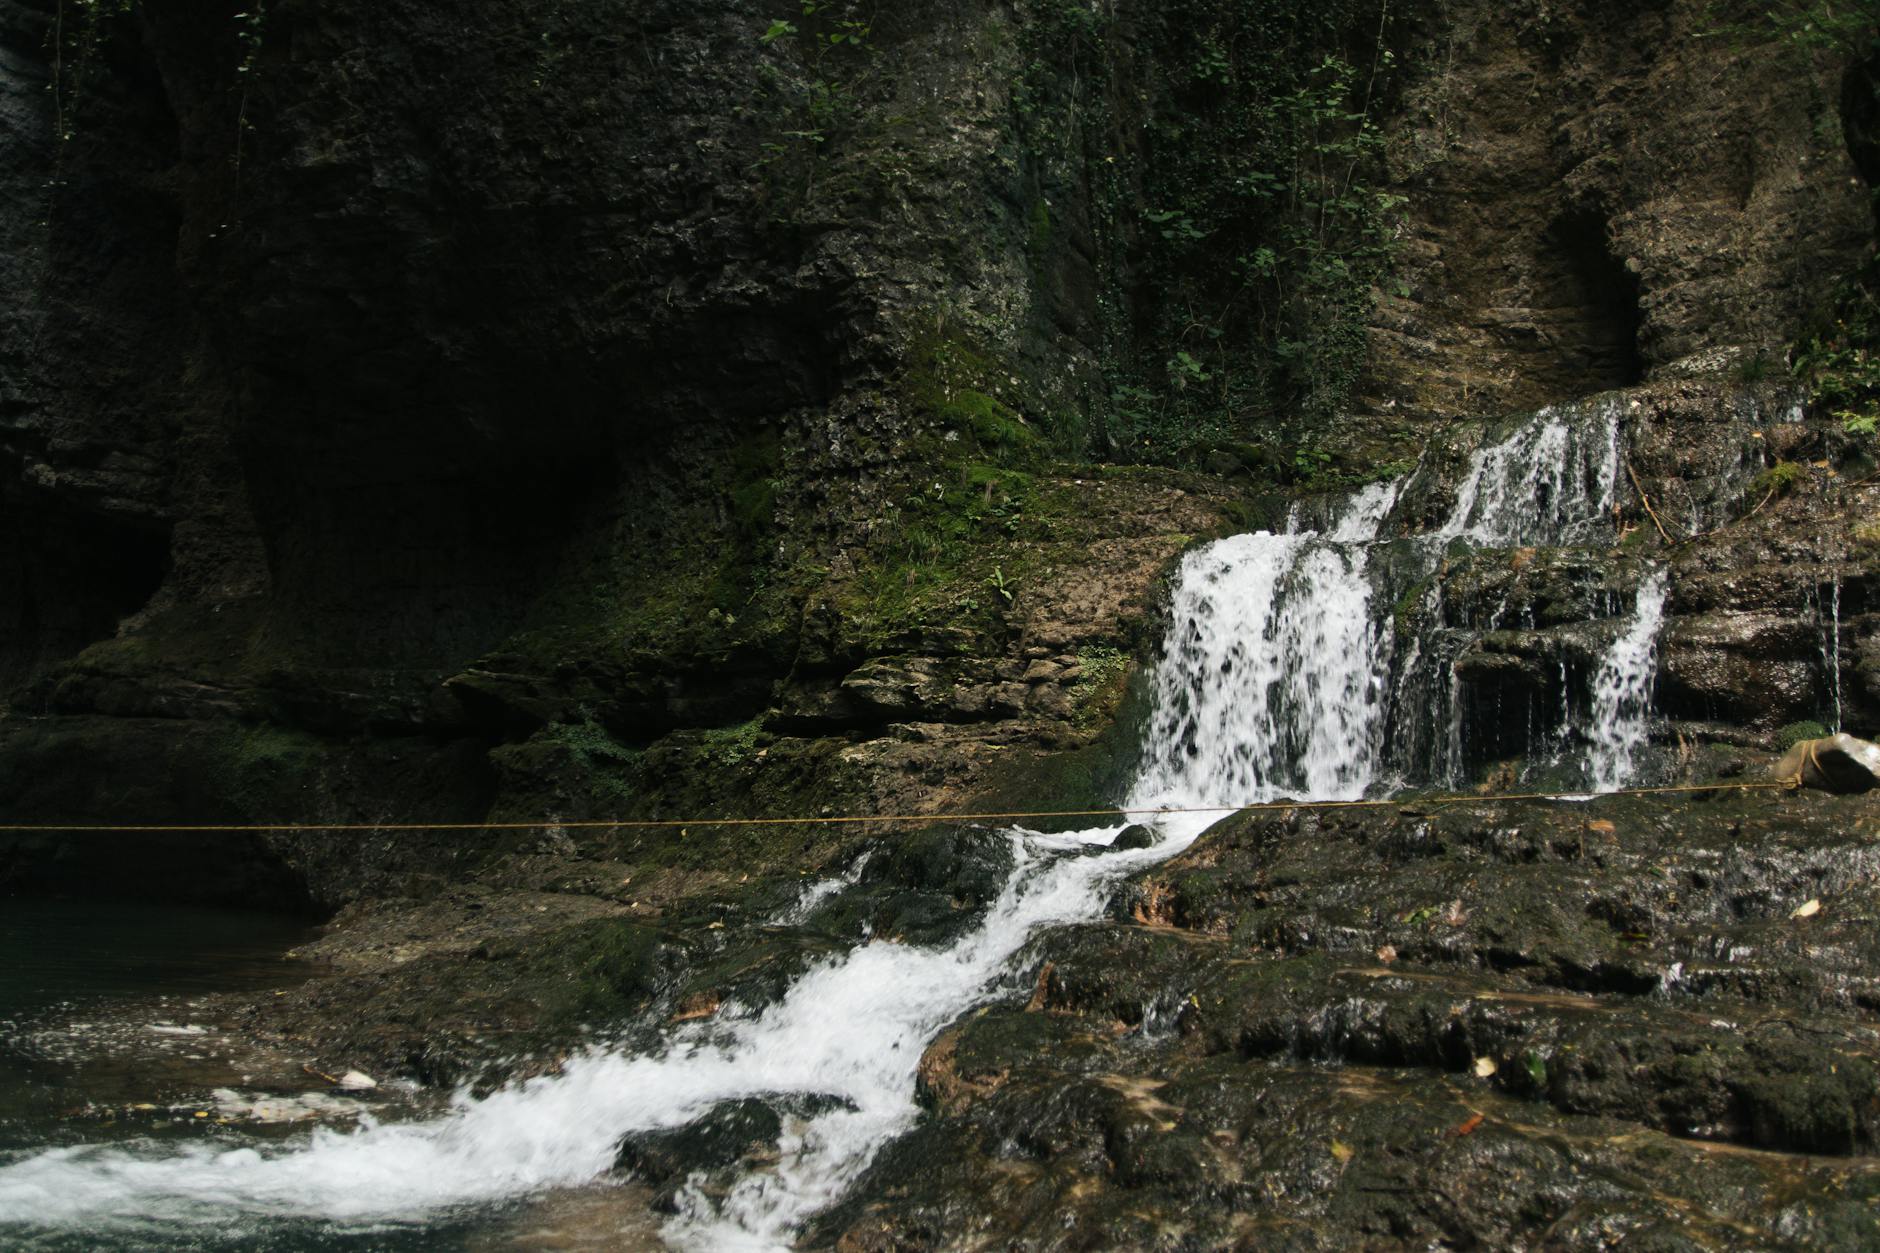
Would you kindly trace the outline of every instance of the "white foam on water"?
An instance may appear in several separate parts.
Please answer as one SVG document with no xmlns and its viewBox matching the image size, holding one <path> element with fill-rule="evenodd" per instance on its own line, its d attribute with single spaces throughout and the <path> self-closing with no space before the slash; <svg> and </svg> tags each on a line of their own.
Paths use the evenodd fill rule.
<svg viewBox="0 0 1880 1253">
<path fill-rule="evenodd" d="M 786 926 L 800 925 L 822 904 L 842 891 L 857 884 L 873 855 L 873 849 L 863 850 L 842 874 L 805 885 L 800 892 L 797 902 L 778 912 L 771 925 Z"/>
<path fill-rule="evenodd" d="M 194 1146 L 179 1153 L 148 1148 L 77 1147 L 46 1151 L 0 1169 L 0 1215 L 13 1222 L 94 1229 L 225 1223 L 231 1213 L 264 1218 L 310 1218 L 351 1225 L 413 1220 L 594 1179 L 612 1168 L 621 1138 L 632 1132 L 682 1126 L 729 1099 L 790 1095 L 820 1098 L 829 1109 L 797 1122 L 781 1142 L 777 1166 L 745 1177 L 719 1205 L 691 1193 L 667 1235 L 684 1248 L 786 1247 L 798 1223 L 842 1194 L 883 1144 L 915 1123 L 914 1074 L 925 1043 L 966 1010 L 997 992 L 1020 948 L 1040 929 L 1100 913 L 1112 879 L 1179 851 L 1201 824 L 1175 825 L 1162 845 L 1100 856 L 1050 856 L 1014 834 L 1018 868 L 979 927 L 944 949 L 869 943 L 807 972 L 779 1002 L 746 1017 L 683 1028 L 655 1055 L 595 1051 L 572 1060 L 559 1075 L 528 1080 L 479 1100 L 460 1095 L 449 1115 L 426 1123 L 369 1124 L 350 1134 L 323 1128 L 287 1150 Z"/>
<path fill-rule="evenodd" d="M 787 1248 L 807 1219 L 846 1193 L 886 1143 L 916 1124 L 915 1071 L 928 1041 L 974 1006 L 1017 989 L 1021 952 L 1040 930 L 1102 916 L 1113 881 L 1183 850 L 1219 813 L 1155 814 L 1160 841 L 1147 849 L 1106 850 L 1122 826 L 1046 835 L 1013 830 L 1014 872 L 977 926 L 944 948 L 871 942 L 811 967 L 778 1001 L 754 1011 L 728 1004 L 715 1020 L 681 1025 L 653 1052 L 597 1049 L 569 1061 L 560 1073 L 518 1083 L 479 1099 L 460 1093 L 447 1114 L 428 1121 L 317 1130 L 282 1146 L 79 1146 L 38 1152 L 0 1167 L 0 1224 L 70 1232 L 166 1231 L 305 1221 L 356 1228 L 423 1222 L 598 1179 L 612 1170 L 623 1136 L 689 1124 L 728 1100 L 794 1097 L 774 1163 L 746 1174 L 716 1200 L 689 1183 L 663 1236 L 682 1249 Z M 1393 638 L 1391 607 L 1372 604 L 1371 550 L 1403 487 L 1400 481 L 1358 491 L 1321 533 L 1298 530 L 1231 537 L 1187 554 L 1177 580 L 1171 626 L 1152 677 L 1155 705 L 1142 767 L 1125 805 L 1132 810 L 1239 805 L 1278 797 L 1355 798 L 1377 784 Z M 1610 512 L 1619 459 L 1616 415 L 1577 425 L 1547 413 L 1474 457 L 1451 517 L 1425 547 L 1433 569 L 1443 543 L 1569 542 L 1594 533 Z M 1643 588 L 1633 630 L 1645 651 L 1615 652 L 1612 708 L 1624 717 L 1642 716 L 1650 642 Z M 795 923 L 862 873 L 859 861 L 844 874 L 810 886 L 775 922 Z"/>
<path fill-rule="evenodd" d="M 1188 553 L 1179 572 L 1163 661 L 1156 673 L 1153 723 L 1133 803 L 1176 806 L 1253 804 L 1283 796 L 1346 799 L 1360 796 L 1374 778 L 1390 646 L 1388 619 L 1372 612 L 1367 546 L 1394 502 L 1399 483 L 1376 484 L 1357 493 L 1323 539 L 1316 532 L 1258 533 L 1231 537 Z"/>
</svg>

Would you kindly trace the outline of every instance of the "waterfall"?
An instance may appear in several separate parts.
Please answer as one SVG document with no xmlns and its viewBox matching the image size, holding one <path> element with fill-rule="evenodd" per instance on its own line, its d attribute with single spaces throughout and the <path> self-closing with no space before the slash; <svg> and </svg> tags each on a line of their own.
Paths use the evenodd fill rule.
<svg viewBox="0 0 1880 1253">
<path fill-rule="evenodd" d="M 1296 514 L 1282 532 L 1235 536 L 1192 552 L 1184 559 L 1173 600 L 1168 648 L 1179 661 L 1158 671 L 1152 732 L 1137 795 L 1146 803 L 1171 803 L 1188 788 L 1223 806 L 1291 797 L 1351 798 L 1402 784 L 1459 785 L 1467 778 L 1469 717 L 1456 660 L 1484 631 L 1500 627 L 1504 605 L 1463 626 L 1450 624 L 1446 569 L 1481 549 L 1610 544 L 1617 537 L 1614 514 L 1622 457 L 1619 403 L 1611 399 L 1576 409 L 1547 409 L 1470 454 L 1442 520 L 1419 532 L 1391 537 L 1386 524 L 1435 476 L 1427 469 L 1356 492 L 1320 529 L 1303 528 Z M 1654 600 L 1641 587 L 1638 614 L 1654 618 L 1642 651 L 1625 662 L 1646 668 L 1596 675 L 1591 725 L 1576 725 L 1564 660 L 1556 725 L 1529 722 L 1529 745 L 1590 741 L 1579 770 L 1595 788 L 1609 789 L 1633 769 L 1644 738 L 1663 585 L 1660 574 Z M 1643 685 L 1643 696 L 1626 689 L 1608 711 L 1598 695 L 1620 679 Z M 1400 630 L 1399 616 L 1423 630 Z"/>
<path fill-rule="evenodd" d="M 1554 408 L 1545 409 L 1504 440 L 1474 452 L 1451 513 L 1436 533 L 1443 540 L 1465 539 L 1478 548 L 1539 544 L 1562 545 L 1582 543 L 1609 537 L 1620 463 L 1619 402 L 1615 399 L 1595 404 L 1589 418 L 1574 421 Z"/>
<path fill-rule="evenodd" d="M 1283 796 L 1359 797 L 1374 779 L 1391 629 L 1372 612 L 1367 547 L 1402 486 L 1396 482 L 1371 486 L 1355 496 L 1324 539 L 1312 531 L 1234 536 L 1188 554 L 1180 570 L 1163 661 L 1155 673 L 1155 718 L 1132 803 L 1148 805 L 1235 805 Z"/>
<path fill-rule="evenodd" d="M 1837 560 L 1830 585 L 1826 615 L 1822 613 L 1822 606 L 1819 591 L 1815 595 L 1819 648 L 1832 710 L 1831 732 L 1840 732 L 1843 719 L 1841 669 L 1841 569 Z"/>
<path fill-rule="evenodd" d="M 1657 637 L 1668 592 L 1664 570 L 1652 569 L 1639 586 L 1633 616 L 1603 656 L 1594 681 L 1589 768 L 1593 789 L 1602 792 L 1620 788 L 1632 779 L 1637 755 L 1645 743 L 1652 690 L 1657 670 Z"/>
<path fill-rule="evenodd" d="M 772 1163 L 747 1173 L 722 1197 L 689 1183 L 663 1236 L 676 1248 L 787 1248 L 810 1216 L 845 1194 L 888 1142 L 916 1125 L 916 1069 L 927 1043 L 968 1010 L 1018 987 L 1020 953 L 1040 929 L 1101 917 L 1114 881 L 1186 849 L 1210 818 L 1167 814 L 1150 848 L 1090 851 L 1113 841 L 1120 826 L 1057 835 L 1011 830 L 1016 869 L 976 927 L 946 947 L 926 948 L 876 940 L 816 964 L 768 1006 L 724 1005 L 715 1019 L 676 1026 L 657 1049 L 594 1048 L 560 1070 L 478 1098 L 462 1092 L 446 1114 L 426 1121 L 364 1124 L 349 1134 L 325 1128 L 288 1142 L 75 1146 L 37 1152 L 0 1165 L 0 1232 L 139 1242 L 197 1239 L 242 1244 L 303 1231 L 380 1232 L 432 1222 L 608 1176 L 624 1136 L 690 1124 L 729 1100 L 758 1098 L 788 1112 Z M 1453 642 L 1429 633 L 1401 640 L 1394 619 L 1402 604 L 1441 624 L 1444 564 L 1457 548 L 1609 540 L 1619 457 L 1617 411 L 1610 406 L 1579 414 L 1544 413 L 1473 455 L 1442 524 L 1417 536 L 1383 536 L 1418 476 L 1362 489 L 1318 527 L 1232 537 L 1193 551 L 1181 563 L 1164 650 L 1150 677 L 1156 704 L 1128 805 L 1164 808 L 1239 804 L 1282 796 L 1349 798 L 1390 785 L 1385 768 L 1435 770 L 1460 758 Z M 1657 571 L 1640 588 L 1633 616 L 1601 666 L 1595 687 L 1593 776 L 1602 783 L 1626 777 L 1642 739 L 1665 576 Z M 861 865 L 808 889 L 774 922 L 793 926 L 855 881 Z M 1421 768 L 1402 765 L 1413 751 L 1426 751 Z"/>
</svg>

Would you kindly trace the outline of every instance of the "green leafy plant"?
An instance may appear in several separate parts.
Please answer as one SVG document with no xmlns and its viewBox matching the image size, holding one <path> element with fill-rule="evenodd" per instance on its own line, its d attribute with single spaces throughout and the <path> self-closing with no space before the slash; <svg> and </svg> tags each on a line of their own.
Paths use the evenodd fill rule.
<svg viewBox="0 0 1880 1253">
<path fill-rule="evenodd" d="M 1880 39 L 1880 0 L 1719 0 L 1709 7 L 1711 27 L 1705 34 L 1732 38 L 1744 42 L 1775 40 L 1804 49 L 1825 49 L 1838 53 L 1865 55 Z"/>
<path fill-rule="evenodd" d="M 1763 496 L 1785 496 L 1807 480 L 1808 473 L 1805 467 L 1793 461 L 1779 461 L 1754 478 L 1751 485 L 1752 494 Z"/>
<path fill-rule="evenodd" d="M 1747 385 L 1761 383 L 1775 376 L 1778 363 L 1760 350 L 1752 354 L 1738 358 L 1733 364 L 1730 371 L 1732 377 L 1736 382 Z"/>
<path fill-rule="evenodd" d="M 773 18 L 757 39 L 765 47 L 789 47 L 805 70 L 791 82 L 792 111 L 803 124 L 781 128 L 777 133 L 789 143 L 763 142 L 756 167 L 766 167 L 784 160 L 795 147 L 813 152 L 847 124 L 855 110 L 855 97 L 868 71 L 867 63 L 847 62 L 848 54 L 864 50 L 873 36 L 873 19 L 865 15 L 856 0 L 799 0 L 799 22 Z M 805 174 L 805 199 L 814 192 L 814 165 Z"/>
<path fill-rule="evenodd" d="M 1109 402 L 1091 425 L 1096 451 L 1111 457 L 1171 461 L 1197 460 L 1210 447 L 1282 421 L 1316 425 L 1347 410 L 1365 366 L 1370 313 L 1379 291 L 1391 289 L 1404 201 L 1385 184 L 1383 109 L 1396 65 L 1390 0 L 1333 0 L 1307 7 L 1280 0 L 1167 0 L 1132 21 L 1127 36 L 1133 64 L 1156 66 L 1139 148 L 1119 153 L 1112 137 L 1135 118 L 1119 116 L 1117 97 L 1078 86 L 1116 72 L 1105 44 L 1121 34 L 1111 10 L 1067 0 L 1024 0 L 1034 60 L 1017 94 L 1030 140 L 1045 157 L 1081 142 L 1104 216 L 1097 229 L 1121 279 L 1106 307 L 1116 348 L 1110 355 Z"/>
<path fill-rule="evenodd" d="M 1317 479 L 1332 463 L 1333 457 L 1330 452 L 1316 447 L 1302 446 L 1294 450 L 1292 461 L 1294 471 L 1301 480 L 1310 483 Z"/>
<path fill-rule="evenodd" d="M 1840 419 L 1849 434 L 1872 435 L 1880 428 L 1880 300 L 1876 300 L 1873 284 L 1880 262 L 1877 258 L 1865 271 L 1838 286 L 1812 330 L 1791 349 L 1792 374 L 1806 388 L 1811 406 L 1819 413 L 1828 413 Z"/>
<path fill-rule="evenodd" d="M 1187 213 L 1178 209 L 1162 211 L 1144 211 L 1144 219 L 1160 229 L 1159 233 L 1164 240 L 1194 243 L 1205 239 L 1208 233 L 1201 229 Z"/>
</svg>

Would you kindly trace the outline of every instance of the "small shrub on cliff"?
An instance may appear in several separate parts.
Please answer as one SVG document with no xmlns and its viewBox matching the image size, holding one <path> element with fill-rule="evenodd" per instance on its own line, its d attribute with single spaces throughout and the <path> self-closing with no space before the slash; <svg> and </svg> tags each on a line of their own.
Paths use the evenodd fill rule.
<svg viewBox="0 0 1880 1253">
<path fill-rule="evenodd" d="M 1779 751 L 1786 751 L 1798 743 L 1821 738 L 1829 734 L 1828 729 L 1820 722 L 1805 720 L 1785 725 L 1776 732 L 1776 739 Z"/>
<path fill-rule="evenodd" d="M 1746 41 L 1776 39 L 1801 48 L 1819 49 L 1864 56 L 1880 39 L 1880 0 L 1713 0 L 1708 11 L 1712 27 L 1709 33 Z"/>
<path fill-rule="evenodd" d="M 1367 360 L 1369 320 L 1378 291 L 1389 288 L 1402 201 L 1386 187 L 1382 117 L 1395 71 L 1394 34 L 1399 8 L 1373 0 L 1333 0 L 1306 6 L 1287 0 L 1176 0 L 1119 11 L 1074 0 L 1027 0 L 1018 7 L 1032 64 L 1016 95 L 1028 142 L 1047 164 L 1075 146 L 1096 193 L 1098 239 L 1110 270 L 1111 403 L 1094 416 L 1091 442 L 1099 455 L 1149 461 L 1185 461 L 1277 419 L 1321 423 L 1348 408 Z M 1114 139 L 1124 132 L 1141 138 L 1120 149 Z"/>
<path fill-rule="evenodd" d="M 761 168 L 786 164 L 802 153 L 809 159 L 798 167 L 803 175 L 802 198 L 806 201 L 814 194 L 816 151 L 850 122 L 856 111 L 856 98 L 870 75 L 870 61 L 855 56 L 866 50 L 873 33 L 872 20 L 855 0 L 799 0 L 799 22 L 772 18 L 757 39 L 762 45 L 793 51 L 798 72 L 776 71 L 773 78 L 787 104 L 775 140 L 764 142 L 755 166 Z"/>
<path fill-rule="evenodd" d="M 1875 280 L 1880 273 L 1880 258 L 1837 288 L 1812 328 L 1792 350 L 1792 373 L 1807 388 L 1813 408 L 1840 418 L 1850 433 L 1874 434 L 1880 413 L 1880 299 L 1876 299 Z"/>
<path fill-rule="evenodd" d="M 1798 463 L 1790 461 L 1779 461 L 1754 478 L 1751 484 L 1751 494 L 1758 496 L 1786 496 L 1798 486 L 1807 481 L 1807 469 Z"/>
</svg>

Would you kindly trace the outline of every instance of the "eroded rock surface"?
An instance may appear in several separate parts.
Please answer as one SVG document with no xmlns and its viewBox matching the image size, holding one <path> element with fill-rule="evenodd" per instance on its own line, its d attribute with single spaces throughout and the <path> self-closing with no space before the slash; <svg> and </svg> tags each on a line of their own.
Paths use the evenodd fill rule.
<svg viewBox="0 0 1880 1253">
<path fill-rule="evenodd" d="M 921 1079 L 933 1113 L 920 1131 L 884 1154 L 864 1186 L 817 1229 L 840 1248 L 957 1248 L 1018 1239 L 1033 1247 L 1350 1247 L 1371 1244 L 1537 1246 L 1651 1238 L 1688 1248 L 1759 1240 L 1819 1247 L 1872 1244 L 1880 1182 L 1880 1034 L 1875 1027 L 1876 816 L 1868 802 L 1806 794 L 1715 794 L 1708 799 L 1429 806 L 1231 818 L 1126 889 L 1108 921 L 1045 937 L 1033 946 L 1038 989 L 966 1021 L 930 1048 Z"/>
</svg>

